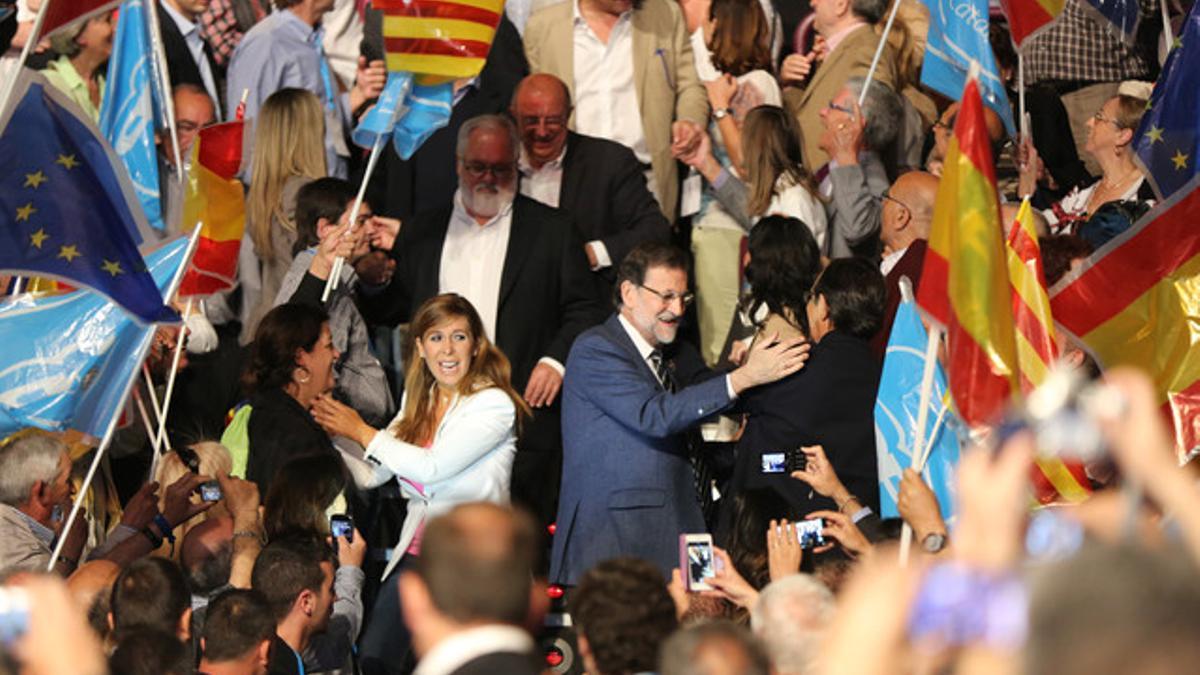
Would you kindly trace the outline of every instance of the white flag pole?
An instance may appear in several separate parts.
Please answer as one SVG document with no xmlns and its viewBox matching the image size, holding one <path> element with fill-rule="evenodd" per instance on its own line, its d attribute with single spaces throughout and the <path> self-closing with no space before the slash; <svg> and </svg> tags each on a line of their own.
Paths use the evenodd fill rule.
<svg viewBox="0 0 1200 675">
<path fill-rule="evenodd" d="M 146 11 L 150 35 L 151 47 L 155 55 L 151 62 L 154 82 L 157 87 L 167 118 L 167 126 L 175 162 L 180 169 L 176 173 L 178 182 L 182 184 L 186 178 L 183 170 L 184 160 L 180 155 L 175 111 L 168 67 L 161 34 L 161 28 L 156 6 L 158 0 L 147 0 Z"/>
<path fill-rule="evenodd" d="M 919 401 L 919 405 L 911 456 L 913 469 L 918 471 L 918 464 L 924 454 L 925 430 L 928 419 L 929 405 L 932 398 L 933 379 L 935 371 L 937 352 L 941 337 L 942 329 L 936 326 L 931 328 L 928 335 Z M 899 561 L 902 566 L 908 563 L 913 534 L 911 526 L 905 521 L 901 534 Z"/>
<path fill-rule="evenodd" d="M 903 0 L 893 0 L 893 5 L 876 49 L 857 102 L 860 107 L 864 104 L 867 94 L 883 52 L 887 44 L 888 37 L 896 17 L 900 5 Z"/>
</svg>

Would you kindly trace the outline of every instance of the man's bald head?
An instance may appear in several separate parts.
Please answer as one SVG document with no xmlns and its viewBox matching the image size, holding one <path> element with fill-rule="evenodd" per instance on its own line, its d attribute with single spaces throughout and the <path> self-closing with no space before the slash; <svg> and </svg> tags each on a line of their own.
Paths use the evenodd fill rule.
<svg viewBox="0 0 1200 675">
<path fill-rule="evenodd" d="M 939 182 L 937 177 L 927 172 L 913 171 L 904 174 L 897 179 L 886 194 L 882 209 L 882 224 L 880 236 L 886 247 L 893 251 L 902 250 L 918 239 L 928 239 Z"/>
<path fill-rule="evenodd" d="M 567 125 L 571 112 L 570 92 L 565 83 L 553 75 L 538 73 L 524 78 L 514 92 L 511 108 L 512 115 L 516 121 L 526 159 L 535 169 L 555 159 L 563 152 L 567 139 Z"/>
<path fill-rule="evenodd" d="M 192 591 L 198 594 L 206 594 L 228 583 L 232 555 L 233 519 L 228 517 L 207 519 L 189 530 L 182 542 L 180 562 Z"/>
<path fill-rule="evenodd" d="M 83 563 L 67 580 L 68 589 L 82 607 L 89 607 L 97 596 L 102 593 L 106 595 L 111 589 L 112 584 L 120 573 L 120 567 L 116 563 L 106 560 L 99 559 Z"/>
</svg>

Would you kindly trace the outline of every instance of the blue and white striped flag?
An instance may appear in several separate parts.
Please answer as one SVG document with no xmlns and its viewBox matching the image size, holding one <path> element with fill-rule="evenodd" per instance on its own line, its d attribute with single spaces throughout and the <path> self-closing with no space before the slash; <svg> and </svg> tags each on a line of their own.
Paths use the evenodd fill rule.
<svg viewBox="0 0 1200 675">
<path fill-rule="evenodd" d="M 370 149 L 378 137 L 390 134 L 397 154 L 403 159 L 408 160 L 426 139 L 437 130 L 448 124 L 453 108 L 453 96 L 452 81 L 430 86 L 417 84 L 412 73 L 404 72 L 389 72 L 385 87 L 376 104 L 353 132 L 352 137 L 355 144 Z"/>
<path fill-rule="evenodd" d="M 926 50 L 920 79 L 921 83 L 953 100 L 958 100 L 963 92 L 971 62 L 977 62 L 980 68 L 978 80 L 982 99 L 1000 118 L 1010 136 L 1017 136 L 1011 106 L 989 40 L 989 0 L 923 0 L 930 13 Z"/>
<path fill-rule="evenodd" d="M 888 343 L 875 408 L 875 422 L 881 517 L 888 518 L 898 517 L 897 501 L 902 471 L 912 466 L 927 338 L 927 334 L 918 314 L 915 302 L 910 298 L 899 304 Z M 959 460 L 960 446 L 957 433 L 963 427 L 956 414 L 946 408 L 949 402 L 944 371 L 939 364 L 935 366 L 933 388 L 929 403 L 924 443 L 928 444 L 930 431 L 935 435 L 923 472 L 924 479 L 937 496 L 945 521 L 952 526 L 955 503 L 955 470 Z"/>
<path fill-rule="evenodd" d="M 159 175 L 155 141 L 155 115 L 156 105 L 152 75 L 153 51 L 150 47 L 145 0 L 126 0 L 121 5 L 107 72 L 107 90 L 100 109 L 99 130 L 112 146 L 128 172 L 149 226 L 160 232 L 164 231 L 165 223 L 161 205 Z"/>
<path fill-rule="evenodd" d="M 106 297 L 86 289 L 62 295 L 36 298 L 28 294 L 12 297 L 0 305 L 0 339 L 6 347 L 0 354 L 0 438 L 30 426 L 55 431 L 74 429 L 100 438 L 126 398 L 157 326 L 139 324 Z M 146 265 L 164 297 L 187 267 L 188 237 L 180 237 L 146 256 Z"/>
</svg>

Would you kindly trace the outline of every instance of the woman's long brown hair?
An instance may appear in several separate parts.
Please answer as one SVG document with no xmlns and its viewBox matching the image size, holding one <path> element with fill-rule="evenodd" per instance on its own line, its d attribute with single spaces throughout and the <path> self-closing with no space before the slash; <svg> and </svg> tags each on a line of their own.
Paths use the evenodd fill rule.
<svg viewBox="0 0 1200 675">
<path fill-rule="evenodd" d="M 436 380 L 418 351 L 418 341 L 431 329 L 456 318 L 466 318 L 475 347 L 470 367 L 456 389 L 461 396 L 491 387 L 498 387 L 512 400 L 517 412 L 517 425 L 519 430 L 521 418 L 531 416 L 531 410 L 511 385 L 511 368 L 509 360 L 487 337 L 478 313 L 468 300 L 456 294 L 449 293 L 432 297 L 420 306 L 411 322 L 406 339 L 408 360 L 405 382 L 406 400 L 401 418 L 391 426 L 390 432 L 399 440 L 414 444 L 423 444 L 432 438 L 435 428 L 436 398 L 430 394 L 435 388 Z"/>
</svg>

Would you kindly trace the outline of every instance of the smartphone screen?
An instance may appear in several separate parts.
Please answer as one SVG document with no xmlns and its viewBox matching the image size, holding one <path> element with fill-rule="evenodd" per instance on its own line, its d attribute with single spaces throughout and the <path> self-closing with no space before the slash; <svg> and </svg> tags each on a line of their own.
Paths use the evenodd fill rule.
<svg viewBox="0 0 1200 675">
<path fill-rule="evenodd" d="M 826 543 L 823 535 L 823 519 L 819 518 L 815 518 L 798 522 L 795 526 L 800 545 L 802 549 L 809 549 L 815 547 L 824 545 Z"/>
<path fill-rule="evenodd" d="M 351 541 L 353 538 L 353 521 L 349 516 L 336 514 L 330 517 L 330 526 L 331 532 L 334 537 L 344 537 Z"/>
<path fill-rule="evenodd" d="M 706 579 L 715 576 L 715 569 L 713 551 L 713 546 L 711 542 L 692 541 L 687 544 L 688 573 L 689 589 L 698 589 L 702 590 L 707 588 Z"/>
<path fill-rule="evenodd" d="M 784 473 L 787 467 L 787 456 L 783 451 L 778 453 L 763 453 L 761 456 L 761 472 L 765 474 Z"/>
<path fill-rule="evenodd" d="M 215 481 L 209 481 L 200 486 L 201 499 L 206 502 L 214 502 L 222 499 L 222 494 L 219 482 Z"/>
</svg>

